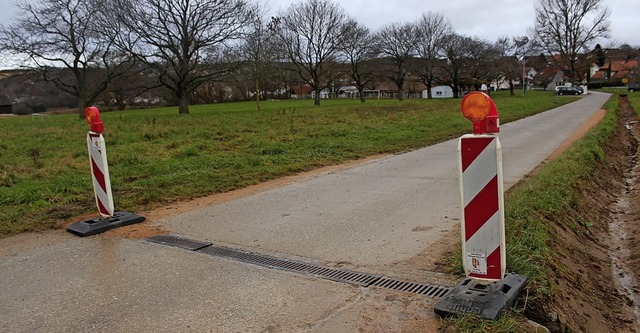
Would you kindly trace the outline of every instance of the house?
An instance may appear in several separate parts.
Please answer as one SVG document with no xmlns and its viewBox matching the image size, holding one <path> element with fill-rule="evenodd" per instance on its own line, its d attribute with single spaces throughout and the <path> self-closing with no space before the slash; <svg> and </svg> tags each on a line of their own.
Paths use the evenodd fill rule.
<svg viewBox="0 0 640 333">
<path fill-rule="evenodd" d="M 338 88 L 337 95 L 338 98 L 355 98 L 359 97 L 358 91 L 357 87 L 353 86 L 343 86 Z"/>
<path fill-rule="evenodd" d="M 489 87 L 491 91 L 503 90 L 507 90 L 511 89 L 510 82 L 504 75 L 498 79 L 490 82 Z M 532 84 L 533 86 L 534 79 L 538 73 L 538 71 L 532 67 L 522 68 L 525 76 L 525 82 L 528 88 L 526 89 L 531 89 Z M 521 78 L 521 74 L 519 73 L 518 77 L 513 79 L 513 85 L 515 89 L 522 88 Z"/>
<path fill-rule="evenodd" d="M 551 88 L 555 89 L 555 87 L 563 85 L 563 84 L 565 80 L 565 76 L 563 71 L 557 71 L 551 82 L 548 86 L 547 84 L 547 88 Z"/>
<path fill-rule="evenodd" d="M 634 73 L 634 69 L 637 69 L 640 65 L 640 61 L 637 59 L 629 59 L 622 58 L 618 59 L 611 59 L 602 66 L 595 66 L 590 69 L 592 74 L 591 78 L 592 82 L 602 81 L 609 80 L 621 80 L 626 78 L 630 78 Z"/>
<path fill-rule="evenodd" d="M 438 86 L 434 87 L 431 88 L 431 92 L 432 98 L 453 98 L 453 91 L 451 87 L 443 85 Z M 422 98 L 428 98 L 428 92 L 426 89 L 422 91 Z"/>
<path fill-rule="evenodd" d="M 293 93 L 291 96 L 292 99 L 303 98 L 308 98 L 312 97 L 313 89 L 310 85 L 306 84 L 297 84 L 292 86 L 292 89 Z"/>
<path fill-rule="evenodd" d="M 416 80 L 412 77 L 408 77 L 404 83 L 404 98 L 412 99 L 417 98 L 423 98 L 423 91 L 427 88 L 424 84 Z M 374 89 L 369 91 L 373 93 L 378 92 L 378 98 L 383 97 L 394 98 L 398 98 L 398 87 L 395 83 L 390 80 L 384 80 L 376 85 Z"/>
<path fill-rule="evenodd" d="M 533 77 L 529 77 L 527 78 L 533 82 L 533 86 L 547 90 L 554 90 L 558 86 L 562 86 L 568 78 L 563 71 L 559 70 L 552 66 L 548 65 L 537 72 Z"/>
<path fill-rule="evenodd" d="M 320 90 L 320 99 L 326 99 L 331 97 L 331 91 L 327 88 Z M 311 90 L 310 95 L 311 98 L 315 98 L 315 91 L 313 90 Z"/>
<path fill-rule="evenodd" d="M 507 81 L 504 77 L 499 80 L 494 80 L 494 81 L 490 83 L 490 88 L 492 91 L 501 90 L 506 90 L 510 89 L 510 86 L 508 80 Z"/>
</svg>

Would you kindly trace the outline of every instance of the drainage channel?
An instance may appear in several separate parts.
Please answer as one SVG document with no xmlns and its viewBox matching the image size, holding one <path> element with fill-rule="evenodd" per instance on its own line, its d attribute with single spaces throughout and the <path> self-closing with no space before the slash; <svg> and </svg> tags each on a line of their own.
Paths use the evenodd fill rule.
<svg viewBox="0 0 640 333">
<path fill-rule="evenodd" d="M 377 275 L 340 269 L 326 267 L 301 261 L 297 261 L 216 245 L 210 242 L 204 242 L 185 238 L 173 235 L 158 235 L 145 239 L 149 242 L 185 249 L 191 251 L 202 253 L 269 268 L 310 275 L 337 282 L 347 283 L 364 287 L 372 286 L 399 291 L 414 293 L 433 298 L 441 298 L 449 292 L 450 288 L 440 286 L 401 281 Z"/>
</svg>

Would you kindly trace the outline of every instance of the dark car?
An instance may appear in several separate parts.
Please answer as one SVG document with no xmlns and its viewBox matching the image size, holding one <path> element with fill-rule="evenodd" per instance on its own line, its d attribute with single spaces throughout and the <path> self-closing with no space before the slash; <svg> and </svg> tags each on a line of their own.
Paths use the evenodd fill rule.
<svg viewBox="0 0 640 333">
<path fill-rule="evenodd" d="M 556 94 L 559 95 L 579 95 L 583 93 L 583 90 L 577 87 L 571 87 L 561 86 L 556 89 Z"/>
<path fill-rule="evenodd" d="M 640 83 L 629 83 L 628 86 L 628 91 L 631 92 L 640 91 Z"/>
</svg>

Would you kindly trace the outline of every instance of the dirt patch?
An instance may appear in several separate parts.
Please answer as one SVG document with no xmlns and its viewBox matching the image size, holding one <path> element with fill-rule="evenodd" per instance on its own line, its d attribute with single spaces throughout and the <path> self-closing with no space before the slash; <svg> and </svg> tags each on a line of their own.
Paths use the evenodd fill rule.
<svg viewBox="0 0 640 333">
<path fill-rule="evenodd" d="M 448 230 L 443 230 L 440 238 L 423 251 L 402 264 L 417 269 L 430 272 L 449 274 L 451 269 L 452 263 L 448 261 L 454 256 L 459 247 L 461 240 L 461 233 L 460 226 L 459 224 Z M 460 278 L 459 276 L 450 276 L 451 279 L 449 285 L 456 284 Z M 455 220 L 460 220 L 456 218 Z"/>
<path fill-rule="evenodd" d="M 154 222 L 150 221 L 139 223 L 114 229 L 110 231 L 123 237 L 131 239 L 139 239 L 148 238 L 157 235 L 163 234 L 167 234 L 169 231 L 164 230 L 160 225 Z"/>
<path fill-rule="evenodd" d="M 555 255 L 554 261 L 549 263 L 550 275 L 548 276 L 554 292 L 552 296 L 535 299 L 527 311 L 527 316 L 541 322 L 553 332 L 635 332 L 639 329 L 633 312 L 634 304 L 631 298 L 623 291 L 612 272 L 613 259 L 623 245 L 614 242 L 610 229 L 612 210 L 625 187 L 625 174 L 635 166 L 640 131 L 628 129 L 629 122 L 638 119 L 629 104 L 621 101 L 616 131 L 605 148 L 605 162 L 594 170 L 591 178 L 577 185 L 578 198 L 573 207 L 551 222 L 554 232 L 558 235 L 550 245 Z M 635 206 L 636 216 L 640 209 L 640 200 L 629 206 Z M 627 226 L 638 231 L 640 227 L 636 224 Z"/>
</svg>

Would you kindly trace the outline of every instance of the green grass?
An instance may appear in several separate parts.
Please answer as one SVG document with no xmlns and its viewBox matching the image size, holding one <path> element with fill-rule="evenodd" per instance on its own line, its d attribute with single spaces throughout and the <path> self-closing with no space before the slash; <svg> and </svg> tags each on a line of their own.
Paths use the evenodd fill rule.
<svg viewBox="0 0 640 333">
<path fill-rule="evenodd" d="M 619 95 L 627 95 L 628 98 L 634 109 L 635 110 L 640 110 L 640 92 L 630 92 L 625 88 L 611 88 L 609 89 L 603 89 L 603 91 L 614 94 Z"/>
<path fill-rule="evenodd" d="M 531 326 L 515 319 L 515 317 L 508 312 L 502 314 L 495 320 L 479 320 L 477 316 L 467 315 L 463 315 L 441 319 L 440 324 L 441 327 L 450 327 L 455 326 L 455 332 L 462 333 L 512 333 L 516 332 L 518 333 L 531 332 Z M 454 332 L 451 330 L 447 330 L 444 332 Z"/>
<path fill-rule="evenodd" d="M 174 201 L 190 199 L 240 188 L 283 176 L 381 153 L 397 153 L 433 144 L 470 132 L 471 124 L 460 115 L 459 100 L 370 100 L 364 104 L 351 100 L 323 100 L 321 107 L 313 107 L 310 100 L 262 102 L 262 111 L 256 111 L 254 102 L 192 106 L 190 115 L 179 115 L 176 107 L 101 113 L 116 210 L 138 211 L 161 206 Z M 92 188 L 85 139 L 89 126 L 75 115 L 57 115 L 35 119 L 29 116 L 0 118 L 0 236 L 58 227 L 61 220 L 96 211 Z M 570 101 L 571 97 L 557 98 L 550 92 L 532 92 L 523 97 L 501 92 L 493 95 L 504 123 L 534 114 Z"/>
<path fill-rule="evenodd" d="M 548 289 L 545 278 L 544 265 L 550 254 L 546 245 L 551 236 L 547 221 L 552 220 L 563 212 L 576 205 L 577 198 L 575 191 L 579 182 L 590 177 L 595 166 L 602 162 L 605 158 L 602 146 L 607 142 L 615 127 L 616 117 L 615 112 L 609 112 L 605 118 L 599 125 L 559 158 L 549 163 L 531 178 L 515 187 L 506 197 L 505 217 L 509 224 L 509 232 L 507 238 L 508 266 L 515 271 L 528 276 L 530 281 L 544 289 Z M 613 110 L 617 107 L 617 100 L 613 99 L 607 104 L 606 109 Z"/>
</svg>

